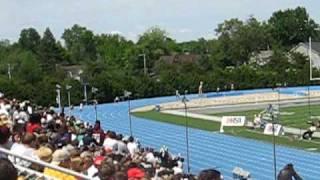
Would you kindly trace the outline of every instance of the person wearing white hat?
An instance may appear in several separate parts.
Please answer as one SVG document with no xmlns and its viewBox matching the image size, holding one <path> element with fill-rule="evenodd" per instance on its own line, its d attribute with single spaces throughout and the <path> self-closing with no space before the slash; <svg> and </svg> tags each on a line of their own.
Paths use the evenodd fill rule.
<svg viewBox="0 0 320 180">
<path fill-rule="evenodd" d="M 57 149 L 52 155 L 52 159 L 51 164 L 65 168 L 70 168 L 70 158 L 69 153 L 65 150 L 61 149 Z M 44 170 L 44 175 L 52 177 L 56 179 L 63 180 L 76 180 L 76 177 L 72 176 L 56 170 L 51 169 L 46 167 Z"/>
</svg>

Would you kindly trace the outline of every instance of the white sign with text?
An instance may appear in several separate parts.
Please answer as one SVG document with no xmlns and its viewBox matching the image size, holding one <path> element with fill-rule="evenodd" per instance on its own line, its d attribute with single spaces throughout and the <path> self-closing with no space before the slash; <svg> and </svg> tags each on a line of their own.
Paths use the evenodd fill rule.
<svg viewBox="0 0 320 180">
<path fill-rule="evenodd" d="M 223 116 L 221 120 L 221 124 L 220 131 L 222 133 L 224 132 L 223 127 L 226 126 L 236 126 L 240 127 L 241 126 L 245 126 L 246 121 L 246 117 L 244 116 Z"/>
<path fill-rule="evenodd" d="M 282 125 L 278 124 L 274 124 L 274 132 L 275 136 L 278 136 L 282 134 L 283 133 L 283 129 Z M 273 135 L 273 127 L 272 123 L 267 123 L 264 130 L 264 134 L 269 135 Z"/>
</svg>

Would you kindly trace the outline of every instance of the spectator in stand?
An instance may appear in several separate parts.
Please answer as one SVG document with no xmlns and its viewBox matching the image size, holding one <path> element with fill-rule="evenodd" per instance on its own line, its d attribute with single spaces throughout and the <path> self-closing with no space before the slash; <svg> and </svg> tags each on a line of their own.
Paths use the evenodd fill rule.
<svg viewBox="0 0 320 180">
<path fill-rule="evenodd" d="M 99 169 L 101 169 L 102 162 L 105 160 L 105 156 L 97 156 L 92 163 L 92 165 L 87 169 L 87 173 L 89 177 L 97 179 L 99 175 Z"/>
<path fill-rule="evenodd" d="M 93 138 L 93 131 L 92 129 L 88 129 L 86 135 L 83 137 L 82 142 L 83 140 L 83 145 L 85 146 L 98 145 L 97 141 L 95 141 L 97 140 Z"/>
<path fill-rule="evenodd" d="M 20 105 L 19 110 L 19 119 L 18 123 L 23 124 L 27 123 L 29 119 L 29 116 L 25 110 L 23 108 L 25 107 L 22 105 Z"/>
<path fill-rule="evenodd" d="M 101 146 L 103 144 L 105 137 L 104 131 L 102 130 L 101 125 L 99 120 L 98 119 L 95 123 L 93 130 L 93 136 L 96 140 L 99 145 Z"/>
<path fill-rule="evenodd" d="M 124 156 L 129 153 L 129 151 L 126 144 L 122 141 L 123 137 L 121 134 L 118 134 L 116 138 L 117 143 L 116 144 L 116 151 L 114 152 L 115 154 Z"/>
<path fill-rule="evenodd" d="M 111 151 L 115 149 L 116 147 L 117 142 L 116 137 L 116 133 L 111 131 L 109 131 L 108 133 L 107 131 L 106 137 L 103 144 L 105 151 Z"/>
<path fill-rule="evenodd" d="M 134 139 L 131 135 L 128 140 L 127 147 L 131 155 L 132 156 L 139 151 L 138 146 L 138 145 L 135 141 L 134 143 Z"/>
<path fill-rule="evenodd" d="M 140 144 L 132 137 L 128 136 L 124 137 L 120 134 L 110 131 L 105 134 L 101 126 L 100 121 L 96 121 L 93 127 L 87 123 L 85 124 L 80 120 L 73 117 L 64 117 L 63 113 L 59 115 L 49 108 L 40 113 L 35 113 L 38 108 L 33 112 L 28 102 L 10 101 L 0 100 L 1 111 L 8 112 L 12 115 L 15 125 L 10 133 L 10 128 L 7 126 L 11 121 L 5 113 L 4 119 L 0 119 L 0 147 L 8 148 L 14 153 L 50 163 L 54 165 L 69 169 L 78 172 L 86 174 L 93 179 L 100 180 L 106 179 L 119 180 L 131 179 L 129 180 L 151 179 L 155 180 L 162 179 L 179 179 L 183 178 L 194 179 L 191 176 L 183 174 L 183 158 L 172 156 L 166 147 L 161 148 L 159 153 L 149 148 L 140 148 Z M 26 167 L 35 168 L 46 175 L 59 179 L 76 179 L 75 177 L 49 168 L 39 168 L 30 163 L 17 158 L 17 163 Z M 206 170 L 201 173 L 199 177 L 203 179 L 221 179 L 220 172 L 213 170 Z M 14 158 L 9 157 L 11 161 Z M 10 145 L 12 140 L 13 146 Z M 11 138 L 8 137 L 12 134 Z"/>
<path fill-rule="evenodd" d="M 26 132 L 29 133 L 34 133 L 37 129 L 41 129 L 41 118 L 40 114 L 31 114 L 30 117 L 29 121 L 26 126 Z"/>
<path fill-rule="evenodd" d="M 287 164 L 279 173 L 277 179 L 280 180 L 302 180 L 302 179 L 295 170 L 293 166 L 293 164 Z"/>
<path fill-rule="evenodd" d="M 0 180 L 17 180 L 18 176 L 18 174 L 17 170 L 14 166 L 8 159 L 0 158 Z"/>
<path fill-rule="evenodd" d="M 50 147 L 41 146 L 38 150 L 36 150 L 35 154 L 37 155 L 39 159 L 45 162 L 50 163 L 52 159 L 52 149 L 48 148 Z"/>
<path fill-rule="evenodd" d="M 201 171 L 199 175 L 198 180 L 222 180 L 223 178 L 220 172 L 214 169 L 209 169 Z"/>
<path fill-rule="evenodd" d="M 69 169 L 70 167 L 70 159 L 69 155 L 66 151 L 61 149 L 57 149 L 53 154 L 52 156 L 52 160 L 51 164 L 54 165 Z M 44 174 L 51 177 L 61 180 L 76 180 L 76 178 L 75 177 L 64 173 L 56 170 L 51 169 L 46 167 L 44 170 Z"/>
<path fill-rule="evenodd" d="M 10 144 L 9 140 L 11 134 L 10 133 L 10 129 L 6 126 L 0 126 L 0 147 L 5 149 L 9 150 L 11 146 L 11 142 Z M 4 154 L 0 152 L 0 158 L 6 158 L 8 157 Z"/>
<path fill-rule="evenodd" d="M 35 137 L 34 135 L 30 133 L 26 133 L 22 138 L 21 143 L 19 142 L 15 142 L 12 146 L 10 151 L 13 153 L 23 156 L 29 157 L 35 159 L 39 159 L 35 153 L 35 149 L 33 147 L 35 141 Z M 16 157 L 16 161 L 13 157 L 9 157 L 9 158 L 12 162 L 22 166 L 27 167 L 31 166 L 31 163 L 26 161 L 21 160 L 17 158 Z"/>
<path fill-rule="evenodd" d="M 100 169 L 99 167 L 98 178 L 94 178 L 94 179 L 98 179 L 99 178 L 101 180 L 108 180 L 112 179 L 113 175 L 115 174 L 115 170 L 113 165 L 112 162 L 108 161 L 105 161 L 105 159 L 102 163 Z"/>
<path fill-rule="evenodd" d="M 141 180 L 145 177 L 145 173 L 142 169 L 135 167 L 134 168 L 130 168 L 127 172 L 128 180 Z"/>
</svg>

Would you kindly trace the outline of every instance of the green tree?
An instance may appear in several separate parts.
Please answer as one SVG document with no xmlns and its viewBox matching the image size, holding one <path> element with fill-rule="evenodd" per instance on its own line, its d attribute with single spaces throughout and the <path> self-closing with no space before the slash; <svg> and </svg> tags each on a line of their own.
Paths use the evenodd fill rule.
<svg viewBox="0 0 320 180">
<path fill-rule="evenodd" d="M 270 30 L 273 38 L 275 39 L 275 41 L 285 46 L 289 46 L 290 47 L 297 44 L 301 42 L 306 42 L 310 36 L 312 37 L 319 38 L 319 30 L 316 29 L 320 27 L 315 21 L 310 18 L 309 15 L 304 7 L 298 7 L 294 9 L 288 9 L 283 11 L 281 10 L 274 13 L 268 21 L 271 28 Z"/>
<path fill-rule="evenodd" d="M 130 52 L 134 45 L 135 44 L 131 41 L 126 40 L 124 37 L 117 34 L 115 35 L 101 34 L 103 35 L 97 36 L 96 35 L 98 60 L 102 60 L 104 61 L 109 65 L 110 65 L 123 68 L 127 68 L 128 60 L 129 55 L 130 57 Z"/>
<path fill-rule="evenodd" d="M 38 60 L 36 57 L 36 56 L 29 52 L 23 52 L 19 55 L 20 61 L 20 65 L 19 65 L 15 68 L 18 70 L 17 75 L 27 82 L 33 85 L 39 81 L 40 81 L 42 77 L 42 73 L 40 65 Z"/>
<path fill-rule="evenodd" d="M 214 57 L 223 67 L 230 66 L 239 66 L 243 64 L 248 62 L 252 53 L 261 50 L 267 49 L 271 41 L 267 31 L 268 27 L 266 23 L 261 23 L 254 18 L 255 17 L 251 17 L 245 22 L 241 21 L 237 19 L 232 19 L 228 20 L 221 24 L 219 24 L 216 30 L 218 37 L 217 49 L 212 52 Z"/>
<path fill-rule="evenodd" d="M 54 36 L 51 32 L 49 28 L 46 28 L 46 29 L 42 38 L 40 42 L 40 50 L 39 52 L 42 64 L 42 67 L 49 71 L 55 70 L 54 69 L 56 64 L 62 61 L 62 51 L 58 44 L 57 44 L 56 40 Z"/>
<path fill-rule="evenodd" d="M 62 37 L 64 40 L 70 59 L 72 63 L 78 63 L 84 61 L 95 61 L 97 58 L 96 48 L 96 44 L 93 32 L 85 28 L 78 25 L 74 25 L 71 29 L 66 29 L 63 34 Z"/>
<path fill-rule="evenodd" d="M 40 38 L 41 38 L 39 34 L 36 30 L 37 29 L 31 28 L 27 28 L 29 29 L 23 29 L 20 34 L 20 37 L 18 41 L 20 46 L 24 49 L 29 50 L 35 53 L 38 51 L 39 46 L 40 42 Z"/>
<path fill-rule="evenodd" d="M 168 34 L 165 30 L 161 29 L 158 27 L 153 27 L 149 29 L 139 37 L 137 44 L 138 51 L 145 54 L 147 59 L 148 59 L 147 64 L 148 67 L 153 67 L 156 60 L 158 60 L 161 56 L 166 55 L 170 55 L 170 53 L 174 50 L 169 47 L 173 48 L 177 47 L 175 46 L 176 42 L 168 36 Z"/>
</svg>

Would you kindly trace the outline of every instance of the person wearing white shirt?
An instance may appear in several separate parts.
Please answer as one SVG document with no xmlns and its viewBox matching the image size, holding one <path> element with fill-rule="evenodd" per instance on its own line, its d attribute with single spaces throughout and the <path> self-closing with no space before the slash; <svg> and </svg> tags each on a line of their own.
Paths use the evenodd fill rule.
<svg viewBox="0 0 320 180">
<path fill-rule="evenodd" d="M 105 139 L 103 143 L 103 145 L 105 149 L 114 150 L 116 149 L 117 141 L 115 138 L 116 138 L 116 134 L 114 132 L 110 132 Z"/>
<path fill-rule="evenodd" d="M 22 143 L 14 143 L 11 148 L 10 151 L 13 153 L 23 156 L 29 157 L 33 159 L 39 159 L 37 155 L 35 153 L 35 149 L 34 149 L 30 146 L 31 144 L 35 139 L 34 135 L 29 133 L 28 133 L 24 135 L 22 139 Z M 29 167 L 31 164 L 32 163 L 28 162 L 18 159 L 19 158 L 14 159 L 13 157 L 9 156 L 9 159 L 12 163 L 20 165 L 25 167 Z"/>
<path fill-rule="evenodd" d="M 135 153 L 139 152 L 138 144 L 135 142 L 134 141 L 133 137 L 130 137 L 127 144 L 128 149 L 132 157 Z"/>
</svg>

